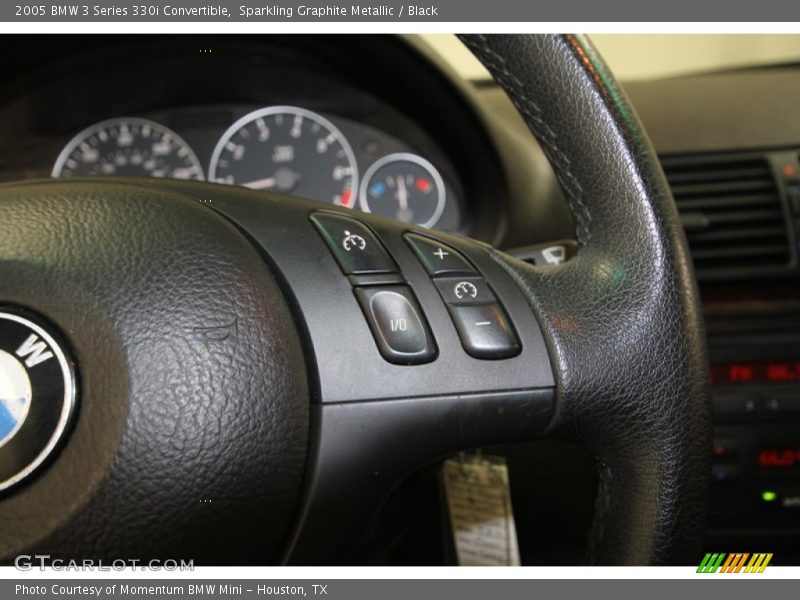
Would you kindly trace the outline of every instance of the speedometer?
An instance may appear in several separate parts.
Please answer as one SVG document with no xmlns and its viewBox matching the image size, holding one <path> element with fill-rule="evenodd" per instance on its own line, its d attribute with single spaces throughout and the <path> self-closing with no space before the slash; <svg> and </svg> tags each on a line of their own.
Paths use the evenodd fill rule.
<svg viewBox="0 0 800 600">
<path fill-rule="evenodd" d="M 53 168 L 52 176 L 57 177 L 110 175 L 163 177 L 200 180 L 204 179 L 202 166 L 191 147 L 176 133 L 164 126 L 147 119 L 124 117 L 100 122 L 78 133 L 62 150 Z"/>
<path fill-rule="evenodd" d="M 254 189 L 270 190 L 349 207 L 354 206 L 358 184 L 358 169 L 352 148 L 338 128 L 321 115 L 305 109 L 289 106 L 276 106 L 253 111 L 235 122 L 220 138 L 213 153 L 209 170 L 209 180 L 221 183 L 240 185 Z"/>
</svg>

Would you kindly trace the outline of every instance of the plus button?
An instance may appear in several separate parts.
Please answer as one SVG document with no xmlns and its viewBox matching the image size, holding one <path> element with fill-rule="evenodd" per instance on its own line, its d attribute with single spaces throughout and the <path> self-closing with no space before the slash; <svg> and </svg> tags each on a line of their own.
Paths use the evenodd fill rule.
<svg viewBox="0 0 800 600">
<path fill-rule="evenodd" d="M 449 255 L 449 253 L 445 251 L 440 247 L 433 254 L 439 257 L 441 259 L 439 260 L 444 260 L 444 257 Z"/>
</svg>

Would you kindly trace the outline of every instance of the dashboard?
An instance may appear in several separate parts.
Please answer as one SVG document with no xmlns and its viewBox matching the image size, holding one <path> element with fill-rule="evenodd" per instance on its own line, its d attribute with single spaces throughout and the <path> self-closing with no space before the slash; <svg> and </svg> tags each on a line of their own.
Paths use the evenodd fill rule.
<svg viewBox="0 0 800 600">
<path fill-rule="evenodd" d="M 193 179 L 273 191 L 359 210 L 446 232 L 465 233 L 493 241 L 503 232 L 503 212 L 492 187 L 503 188 L 498 161 L 486 144 L 476 116 L 451 83 L 433 74 L 431 65 L 407 50 L 400 38 L 347 38 L 332 48 L 320 38 L 297 36 L 205 37 L 89 36 L 66 48 L 58 38 L 45 38 L 37 56 L 29 56 L 30 70 L 17 63 L 9 64 L 5 97 L 0 100 L 0 181 L 53 177 L 110 176 L 115 175 Z M 427 68 L 385 70 L 385 64 L 397 56 L 427 64 Z"/>
<path fill-rule="evenodd" d="M 50 174 L 54 177 L 97 176 L 143 176 L 201 180 L 272 191 L 369 212 L 417 225 L 451 231 L 460 230 L 462 205 L 453 174 L 445 175 L 426 158 L 416 153 L 408 143 L 382 131 L 333 114 L 324 114 L 298 106 L 255 106 L 224 105 L 216 106 L 183 107 L 137 116 L 114 117 L 89 125 L 68 141 L 55 161 Z"/>
</svg>

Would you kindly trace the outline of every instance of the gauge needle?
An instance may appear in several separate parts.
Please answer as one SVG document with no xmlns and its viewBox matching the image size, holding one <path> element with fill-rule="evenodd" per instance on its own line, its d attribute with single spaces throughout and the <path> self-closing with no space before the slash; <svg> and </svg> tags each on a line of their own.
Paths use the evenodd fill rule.
<svg viewBox="0 0 800 600">
<path fill-rule="evenodd" d="M 274 187 L 276 183 L 276 177 L 268 177 L 248 182 L 241 184 L 245 187 L 252 189 L 269 189 Z"/>
<path fill-rule="evenodd" d="M 397 196 L 401 211 L 404 212 L 407 210 L 408 206 L 407 198 L 408 200 L 407 190 L 405 182 L 405 178 L 403 176 L 399 176 L 396 178 L 398 191 Z"/>
</svg>

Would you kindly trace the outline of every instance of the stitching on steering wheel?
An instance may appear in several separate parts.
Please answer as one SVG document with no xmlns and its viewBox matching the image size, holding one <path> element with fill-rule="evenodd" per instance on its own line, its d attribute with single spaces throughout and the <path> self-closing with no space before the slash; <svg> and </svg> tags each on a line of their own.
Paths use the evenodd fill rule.
<svg viewBox="0 0 800 600">
<path fill-rule="evenodd" d="M 529 126 L 533 129 L 550 161 L 562 186 L 576 220 L 576 235 L 580 245 L 585 245 L 591 239 L 591 231 L 589 225 L 592 219 L 590 212 L 583 200 L 583 190 L 570 168 L 571 162 L 558 145 L 556 133 L 541 116 L 542 110 L 527 94 L 524 83 L 508 69 L 505 59 L 490 47 L 487 37 L 482 33 L 463 40 L 473 51 L 481 55 L 481 60 L 492 69 L 497 80 L 509 92 L 512 101 L 520 112 L 525 116 Z M 479 39 L 480 44 L 475 44 L 472 39 Z"/>
</svg>

